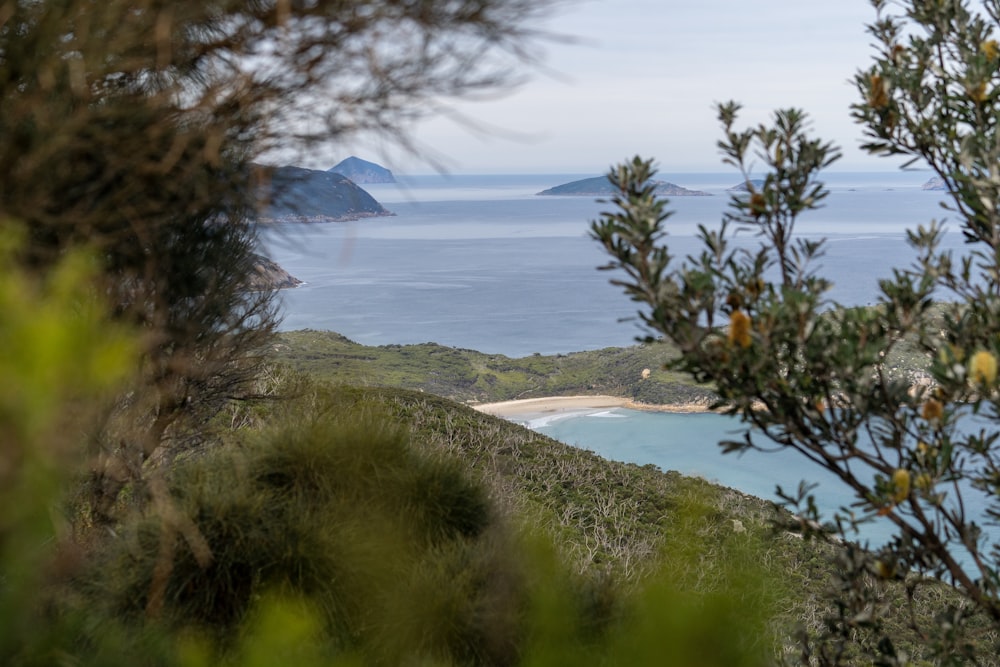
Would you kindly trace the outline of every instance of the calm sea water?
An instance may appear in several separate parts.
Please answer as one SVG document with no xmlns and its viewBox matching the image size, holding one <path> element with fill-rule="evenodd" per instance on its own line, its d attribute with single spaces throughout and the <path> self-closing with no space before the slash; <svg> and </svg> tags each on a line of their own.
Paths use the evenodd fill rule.
<svg viewBox="0 0 1000 667">
<path fill-rule="evenodd" d="M 608 283 L 611 274 L 594 270 L 606 260 L 588 234 L 589 223 L 608 207 L 589 198 L 536 196 L 537 191 L 582 177 L 578 175 L 541 176 L 415 177 L 400 186 L 379 185 L 366 188 L 397 215 L 348 223 L 287 226 L 267 233 L 272 257 L 306 285 L 284 293 L 286 330 L 309 328 L 334 330 L 364 344 L 432 342 L 512 356 L 559 353 L 631 344 L 640 332 L 634 323 L 620 322 L 636 314 L 632 304 Z M 801 233 L 829 239 L 822 269 L 835 282 L 831 297 L 849 305 L 875 301 L 878 278 L 890 276 L 892 268 L 912 261 L 903 237 L 905 228 L 943 216 L 940 193 L 920 191 L 927 173 L 897 172 L 885 174 L 830 174 L 831 193 L 826 206 L 802 221 Z M 730 198 L 724 190 L 740 180 L 731 174 L 663 174 L 665 180 L 714 193 L 712 197 L 680 197 L 671 199 L 670 244 L 676 256 L 697 251 L 697 225 L 717 226 Z M 948 243 L 960 246 L 958 234 L 950 234 Z"/>
<path fill-rule="evenodd" d="M 609 274 L 594 269 L 606 260 L 588 234 L 589 222 L 609 207 L 588 198 L 535 196 L 541 190 L 590 175 L 414 177 L 399 185 L 366 186 L 368 191 L 397 215 L 349 223 L 297 225 L 267 231 L 271 256 L 306 285 L 283 293 L 286 330 L 306 328 L 334 330 L 367 345 L 432 342 L 512 356 L 559 353 L 631 344 L 640 330 L 628 319 L 635 311 L 618 289 L 608 285 Z M 619 411 L 583 412 L 529 425 L 565 442 L 590 449 L 603 456 L 698 475 L 764 498 L 773 498 L 776 484 L 793 490 L 803 478 L 821 484 L 817 492 L 821 506 L 832 509 L 851 502 L 840 487 L 792 454 L 723 456 L 714 443 L 738 436 L 739 422 L 715 415 L 682 415 Z M 830 173 L 826 180 L 832 192 L 824 207 L 801 220 L 799 233 L 829 239 L 821 271 L 835 282 L 831 297 L 844 305 L 875 302 L 878 279 L 913 261 L 905 240 L 905 229 L 949 215 L 940 208 L 942 193 L 921 191 L 926 172 Z M 741 180 L 731 174 L 661 174 L 660 178 L 715 196 L 672 198 L 669 241 L 675 257 L 697 251 L 697 225 L 717 226 L 728 203 L 726 189 Z M 955 231 L 946 236 L 946 246 L 961 250 L 961 236 Z M 886 529 L 876 525 L 864 536 L 878 543 Z"/>
</svg>

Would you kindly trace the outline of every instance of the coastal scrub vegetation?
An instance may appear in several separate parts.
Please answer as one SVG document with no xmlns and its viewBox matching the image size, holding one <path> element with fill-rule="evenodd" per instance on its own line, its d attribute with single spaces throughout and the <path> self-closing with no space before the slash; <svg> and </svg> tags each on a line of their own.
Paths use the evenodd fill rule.
<svg viewBox="0 0 1000 667">
<path fill-rule="evenodd" d="M 613 463 L 441 398 L 406 390 L 334 388 L 291 374 L 280 381 L 279 400 L 256 405 L 256 421 L 243 420 L 215 447 L 174 461 L 162 477 L 170 501 L 122 517 L 108 534 L 79 533 L 65 490 L 78 484 L 88 458 L 78 434 L 101 417 L 100 394 L 113 394 L 128 377 L 139 349 L 134 336 L 94 302 L 90 279 L 99 264 L 70 257 L 43 281 L 5 265 L 0 291 L 7 316 L 0 331 L 7 346 L 30 354 L 11 356 L 3 371 L 20 390 L 0 393 L 0 421 L 5 437 L 0 535 L 0 650 L 6 664 L 134 665 L 136 660 L 155 665 L 275 664 L 294 656 L 299 665 L 342 664 L 562 664 L 564 660 L 657 663 L 668 650 L 678 664 L 764 664 L 787 640 L 787 616 L 802 607 L 796 578 L 806 581 L 814 560 L 801 540 L 772 541 L 768 503 L 650 467 Z M 705 637 L 715 638 L 712 652 L 704 652 Z"/>
<path fill-rule="evenodd" d="M 396 387 L 425 391 L 461 402 L 490 402 L 559 395 L 587 394 L 620 396 L 641 403 L 656 405 L 668 404 L 709 405 L 717 398 L 710 387 L 694 383 L 684 374 L 662 369 L 663 346 L 636 346 L 628 348 L 612 348 L 553 355 L 534 355 L 518 358 L 447 347 L 433 343 L 373 346 L 362 345 L 334 332 L 303 330 L 281 333 L 276 336 L 269 359 L 288 367 L 337 384 Z"/>
<path fill-rule="evenodd" d="M 878 17 L 868 28 L 876 43 L 874 63 L 854 77 L 859 96 L 852 115 L 864 127 L 867 150 L 930 168 L 947 185 L 946 211 L 969 245 L 961 256 L 939 249 L 944 222 L 920 222 L 906 235 L 917 259 L 881 282 L 877 308 L 844 308 L 825 296 L 831 281 L 817 269 L 824 242 L 794 234 L 827 195 L 818 173 L 838 158 L 837 148 L 809 135 L 806 115 L 795 109 L 777 111 L 772 123 L 739 130 L 737 103 L 719 105 L 724 160 L 744 174 L 748 192 L 732 197 L 730 211 L 717 229 L 701 228 L 702 253 L 678 262 L 669 251 L 669 211 L 649 186 L 653 162 L 639 158 L 614 168 L 608 176 L 618 189 L 612 209 L 592 224 L 593 235 L 612 257 L 608 267 L 625 275 L 614 280 L 638 304 L 651 338 L 662 337 L 681 351 L 667 365 L 717 389 L 721 407 L 753 427 L 742 441 L 720 443 L 730 452 L 790 448 L 836 476 L 854 492 L 855 502 L 830 516 L 819 516 L 807 485 L 777 492 L 797 513 L 804 536 L 841 543 L 832 614 L 818 632 L 803 635 L 801 659 L 808 664 L 840 664 L 861 659 L 883 665 L 907 665 L 914 657 L 890 627 L 905 622 L 938 664 L 995 660 L 1000 624 L 1000 494 L 998 355 L 1000 351 L 1000 145 L 996 140 L 1000 109 L 1000 3 L 987 0 L 977 12 L 965 1 L 910 0 L 898 3 L 873 1 Z M 915 385 L 887 372 L 886 360 L 905 340 L 920 347 L 926 358 L 932 382 Z M 914 614 L 916 599 L 943 579 L 961 596 L 941 606 L 931 620 Z M 889 526 L 892 536 L 883 544 L 853 545 L 857 526 L 872 522 Z M 883 593 L 890 581 L 904 587 L 906 603 L 888 605 Z M 761 241 L 749 250 L 733 247 L 736 232 L 756 233 Z M 985 643 L 969 639 L 984 626 L 991 628 Z M 765 173 L 750 173 L 756 163 Z"/>
<path fill-rule="evenodd" d="M 784 529 L 799 520 L 758 499 L 653 468 L 610 462 L 429 393 L 389 387 L 335 385 L 262 363 L 275 321 L 271 294 L 246 289 L 249 254 L 254 245 L 253 161 L 281 142 L 376 128 L 405 142 L 404 123 L 448 96 L 508 82 L 510 59 L 528 59 L 528 24 L 544 4 L 526 0 L 331 2 L 0 2 L 0 342 L 0 637 L 3 665 L 310 665 L 342 664 L 515 665 L 592 664 L 763 665 L 791 655 L 793 621 L 822 633 L 825 616 L 841 610 L 819 595 L 834 572 L 826 562 L 838 545 L 804 541 Z M 921 630 L 936 610 L 960 607 L 954 589 L 926 581 L 915 591 L 902 576 L 878 589 L 882 605 L 913 607 L 911 627 L 881 618 L 898 651 L 933 659 Z M 563 387 L 576 387 L 588 377 L 573 361 L 464 357 L 447 362 L 458 378 L 495 378 L 498 394 L 534 391 L 543 374 L 567 373 Z M 963 639 L 984 648 L 995 626 L 971 610 Z M 731 336 L 739 351 L 755 349 L 754 311 Z M 900 507 L 920 484 L 893 471 L 891 496 Z M 608 365 L 641 380 L 646 366 L 608 352 Z M 845 653 L 856 657 L 883 644 L 857 634 Z M 971 375 L 991 382 L 996 369 L 980 354 Z M 410 383 L 401 372 L 383 382 Z"/>
</svg>

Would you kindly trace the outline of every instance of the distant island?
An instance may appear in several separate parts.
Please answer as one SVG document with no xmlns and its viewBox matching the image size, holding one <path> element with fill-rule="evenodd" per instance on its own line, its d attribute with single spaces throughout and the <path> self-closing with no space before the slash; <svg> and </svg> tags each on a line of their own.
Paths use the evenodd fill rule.
<svg viewBox="0 0 1000 667">
<path fill-rule="evenodd" d="M 375 163 L 352 156 L 343 160 L 327 172 L 340 174 L 359 184 L 373 184 L 396 183 L 396 180 L 390 170 Z"/>
<path fill-rule="evenodd" d="M 263 223 L 286 222 L 335 222 L 393 215 L 368 193 L 343 174 L 291 166 L 275 167 L 256 165 L 258 221 Z"/>
<path fill-rule="evenodd" d="M 936 176 L 931 178 L 921 186 L 921 189 L 927 191 L 941 191 L 946 190 L 946 184 L 942 178 Z"/>
<path fill-rule="evenodd" d="M 755 189 L 760 190 L 764 184 L 764 179 L 750 179 L 750 180 L 739 183 L 727 189 L 728 192 L 748 192 L 751 184 Z"/>
<path fill-rule="evenodd" d="M 540 196 L 607 196 L 614 195 L 617 191 L 605 175 L 576 181 L 553 187 L 536 194 Z M 652 181 L 656 186 L 655 191 L 658 195 L 667 196 L 712 196 L 711 193 L 689 189 L 664 181 Z"/>
</svg>

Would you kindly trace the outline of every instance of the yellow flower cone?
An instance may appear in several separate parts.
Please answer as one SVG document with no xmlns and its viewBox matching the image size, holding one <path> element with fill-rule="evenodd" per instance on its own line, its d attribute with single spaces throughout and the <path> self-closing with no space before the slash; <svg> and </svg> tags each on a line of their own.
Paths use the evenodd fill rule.
<svg viewBox="0 0 1000 667">
<path fill-rule="evenodd" d="M 909 494 L 911 477 L 909 471 L 902 469 L 897 469 L 893 474 L 891 479 L 893 488 L 893 501 L 898 504 L 907 498 Z"/>
<path fill-rule="evenodd" d="M 992 386 L 996 380 L 998 367 L 997 360 L 995 356 L 990 352 L 982 350 L 973 355 L 970 361 L 969 370 L 969 377 L 972 383 L 979 385 Z"/>
<path fill-rule="evenodd" d="M 928 421 L 932 421 L 940 419 L 943 415 L 943 406 L 941 402 L 933 398 L 925 402 L 922 409 L 922 418 Z"/>
<path fill-rule="evenodd" d="M 731 345 L 735 345 L 745 349 L 751 345 L 751 337 L 750 333 L 751 327 L 751 321 L 749 316 L 740 310 L 735 310 L 730 317 L 730 323 L 728 336 L 728 340 Z"/>
</svg>

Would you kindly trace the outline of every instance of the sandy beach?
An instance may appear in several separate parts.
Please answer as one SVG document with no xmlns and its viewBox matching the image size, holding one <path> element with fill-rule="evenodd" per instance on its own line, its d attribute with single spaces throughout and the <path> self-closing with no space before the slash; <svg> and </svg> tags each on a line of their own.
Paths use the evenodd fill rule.
<svg viewBox="0 0 1000 667">
<path fill-rule="evenodd" d="M 479 411 L 504 418 L 515 418 L 530 415 L 543 415 L 571 411 L 580 411 L 619 408 L 684 413 L 708 411 L 705 404 L 688 404 L 654 405 L 638 403 L 626 398 L 602 395 L 596 396 L 582 395 L 580 396 L 559 396 L 525 399 L 481 404 L 470 406 Z"/>
</svg>

